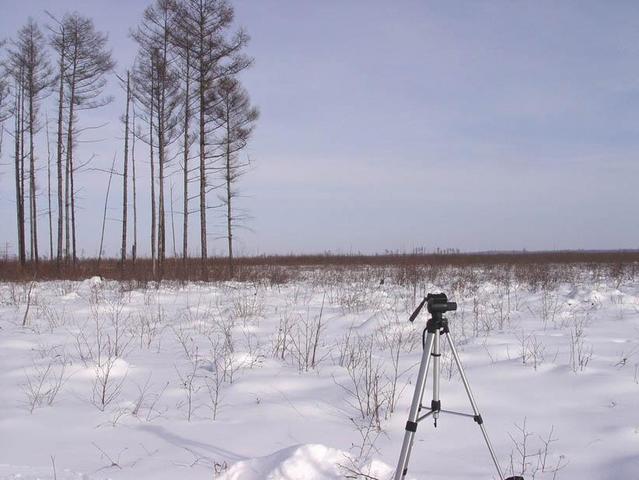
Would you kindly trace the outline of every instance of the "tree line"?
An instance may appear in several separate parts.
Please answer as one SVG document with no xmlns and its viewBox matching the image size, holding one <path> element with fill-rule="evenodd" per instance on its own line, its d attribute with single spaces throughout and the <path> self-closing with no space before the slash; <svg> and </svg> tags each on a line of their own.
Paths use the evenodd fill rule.
<svg viewBox="0 0 639 480">
<path fill-rule="evenodd" d="M 154 275 L 161 275 L 167 254 L 167 202 L 172 201 L 167 199 L 167 179 L 179 176 L 182 197 L 181 206 L 182 223 L 181 256 L 186 263 L 189 256 L 189 224 L 200 220 L 200 259 L 206 263 L 211 230 L 207 223 L 207 213 L 214 208 L 224 216 L 224 233 L 217 236 L 226 238 L 229 274 L 233 275 L 233 243 L 235 231 L 245 218 L 236 205 L 238 179 L 248 170 L 249 162 L 244 152 L 259 115 L 238 75 L 254 61 L 244 51 L 249 39 L 244 29 L 234 27 L 234 10 L 227 0 L 156 0 L 145 9 L 141 22 L 129 32 L 138 49 L 134 64 L 118 74 L 106 33 L 98 31 L 92 19 L 77 13 L 67 13 L 60 18 L 48 13 L 49 22 L 44 29 L 30 18 L 14 38 L 3 43 L 2 75 L 0 80 L 0 155 L 6 155 L 5 137 L 13 142 L 11 155 L 14 173 L 17 232 L 17 256 L 22 267 L 29 261 L 36 267 L 41 260 L 38 217 L 45 216 L 48 222 L 49 256 L 60 267 L 76 264 L 78 257 L 77 233 L 78 173 L 89 166 L 92 158 L 79 158 L 76 149 L 86 131 L 97 127 L 84 125 L 82 118 L 91 119 L 91 112 L 114 101 L 114 97 L 105 93 L 110 79 L 120 85 L 125 99 L 121 120 L 124 132 L 120 166 L 113 165 L 109 171 L 109 191 L 113 175 L 122 179 L 122 196 L 120 261 L 135 261 L 138 255 L 138 186 L 142 180 L 136 174 L 136 163 L 142 157 L 150 165 L 149 190 L 151 206 L 150 249 Z M 55 102 L 55 119 L 43 118 L 42 105 Z M 44 128 L 47 151 L 35 140 Z M 102 251 L 107 195 L 99 256 Z M 55 142 L 50 140 L 50 129 L 54 134 Z M 43 181 L 46 171 L 46 193 Z"/>
</svg>

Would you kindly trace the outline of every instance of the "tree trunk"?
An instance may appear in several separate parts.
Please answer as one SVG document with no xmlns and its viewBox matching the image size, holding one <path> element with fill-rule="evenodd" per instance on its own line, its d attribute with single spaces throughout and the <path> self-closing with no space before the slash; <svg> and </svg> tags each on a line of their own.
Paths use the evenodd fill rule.
<svg viewBox="0 0 639 480">
<path fill-rule="evenodd" d="M 24 251 L 24 261 L 26 264 L 26 230 L 25 191 L 25 166 L 24 161 L 26 157 L 25 152 L 25 134 L 26 130 L 25 115 L 25 95 L 24 86 L 21 89 L 21 103 L 20 108 L 21 112 L 20 117 L 20 187 L 22 228 L 22 243 Z"/>
<path fill-rule="evenodd" d="M 70 82 L 69 113 L 67 126 L 66 173 L 66 203 L 65 207 L 66 213 L 66 256 L 68 261 L 70 254 L 74 265 L 76 260 L 75 239 L 75 216 L 74 212 L 75 204 L 74 200 L 73 169 L 73 128 L 75 97 L 77 58 L 77 46 L 76 44 L 73 59 L 73 69 Z"/>
<path fill-rule="evenodd" d="M 70 166 L 71 206 L 71 216 L 72 238 L 72 259 L 74 266 L 77 260 L 76 240 L 76 236 L 77 228 L 76 230 L 75 201 L 74 174 L 73 155 L 70 158 Z"/>
<path fill-rule="evenodd" d="M 137 257 L 137 212 L 136 189 L 136 175 L 135 152 L 135 139 L 136 135 L 135 126 L 135 106 L 133 106 L 132 130 L 133 132 L 132 139 L 131 152 L 132 174 L 132 182 L 133 204 L 133 233 L 132 258 L 134 265 Z"/>
<path fill-rule="evenodd" d="M 18 236 L 18 255 L 21 266 L 24 266 L 26 262 L 24 222 L 24 207 L 23 184 L 23 162 L 21 141 L 22 137 L 21 133 L 23 109 L 21 108 L 22 102 L 22 90 L 16 82 L 16 108 L 14 136 L 15 142 L 15 177 L 16 199 L 17 232 Z"/>
<path fill-rule="evenodd" d="M 34 97 L 32 80 L 29 97 L 29 135 L 30 181 L 30 200 L 31 232 L 31 259 L 35 262 L 36 270 L 39 262 L 37 230 L 37 216 L 36 193 L 35 170 L 35 157 L 34 144 L 35 124 Z"/>
<path fill-rule="evenodd" d="M 60 57 L 59 86 L 57 134 L 57 195 L 58 203 L 57 236 L 57 253 L 56 260 L 58 268 L 62 259 L 63 251 L 63 184 L 62 161 L 63 139 L 63 111 L 64 89 L 64 49 Z M 62 33 L 62 43 L 65 44 L 64 31 Z"/>
<path fill-rule="evenodd" d="M 109 174 L 109 178 L 105 198 L 102 223 L 100 243 L 97 265 L 98 273 L 102 256 L 104 235 L 105 230 L 106 218 L 108 206 L 108 201 L 110 190 L 113 173 L 115 166 L 116 155 L 114 156 Z"/>
<path fill-rule="evenodd" d="M 151 244 L 152 266 L 152 272 L 154 279 L 156 276 L 157 265 L 156 260 L 156 213 L 155 190 L 154 156 L 153 144 L 153 123 L 154 101 L 155 86 L 154 79 L 152 76 L 151 93 L 151 110 L 149 120 L 149 133 L 150 155 L 151 183 Z"/>
<path fill-rule="evenodd" d="M 48 210 L 49 236 L 50 251 L 49 260 L 53 260 L 53 232 L 52 219 L 51 196 L 51 156 L 50 147 L 49 128 L 48 115 L 45 122 L 46 128 L 47 152 L 47 188 Z"/>
<path fill-rule="evenodd" d="M 130 75 L 127 70 L 126 99 L 125 128 L 124 151 L 123 182 L 123 200 L 122 207 L 123 211 L 122 216 L 122 234 L 121 257 L 121 266 L 124 270 L 124 263 L 126 259 L 127 245 L 127 205 L 128 183 L 128 151 L 129 129 L 129 120 L 130 94 Z"/>
<path fill-rule="evenodd" d="M 185 99 L 184 125 L 183 180 L 183 260 L 185 264 L 188 257 L 188 217 L 189 213 L 188 208 L 188 171 L 189 149 L 189 134 L 190 112 L 190 49 L 187 47 L 186 52 Z"/>
<path fill-rule="evenodd" d="M 64 215 L 65 221 L 65 262 L 68 263 L 70 258 L 71 248 L 70 221 L 70 172 L 69 168 L 68 153 L 65 159 L 65 184 L 64 188 L 65 204 L 65 211 Z"/>
<path fill-rule="evenodd" d="M 164 181 L 165 149 L 165 140 L 164 123 L 163 118 L 164 114 L 163 97 L 163 88 L 158 90 L 158 106 L 157 110 L 158 126 L 158 151 L 159 173 L 159 199 L 158 197 L 159 207 L 158 234 L 158 264 L 160 275 L 163 273 L 163 266 L 166 255 L 166 231 L 164 187 Z"/>
<path fill-rule="evenodd" d="M 175 231 L 174 214 L 173 191 L 173 184 L 171 184 L 170 193 L 170 205 L 171 225 L 172 231 L 173 253 L 173 258 L 177 258 L 176 243 Z"/>
<path fill-rule="evenodd" d="M 230 277 L 233 278 L 234 274 L 233 252 L 232 237 L 232 204 L 231 206 L 232 197 L 231 186 L 232 182 L 231 171 L 231 144 L 230 146 L 231 137 L 230 120 L 227 106 L 226 127 L 227 131 L 226 138 L 226 150 L 225 154 L 226 158 L 226 173 L 225 178 L 226 182 L 227 210 L 227 226 L 228 248 L 228 264 Z"/>
<path fill-rule="evenodd" d="M 200 78 L 199 95 L 200 99 L 199 108 L 199 151 L 200 163 L 199 168 L 200 192 L 200 225 L 201 247 L 201 258 L 202 278 L 204 281 L 208 280 L 207 257 L 207 236 L 206 213 L 206 181 L 205 162 L 206 158 L 205 127 L 205 91 L 202 78 Z"/>
<path fill-rule="evenodd" d="M 159 212 L 160 218 L 159 222 L 160 226 L 159 233 L 160 237 L 159 242 L 161 246 L 158 253 L 160 268 L 160 274 L 163 275 L 163 269 L 166 256 L 166 226 L 165 203 L 164 187 L 165 181 L 165 175 L 164 170 L 166 162 L 166 127 L 165 123 L 166 105 L 166 95 L 168 68 L 167 63 L 168 36 L 169 34 L 168 30 L 166 13 L 165 11 L 164 26 L 164 40 L 162 52 L 162 61 L 161 76 L 158 83 L 158 137 L 159 159 Z"/>
</svg>

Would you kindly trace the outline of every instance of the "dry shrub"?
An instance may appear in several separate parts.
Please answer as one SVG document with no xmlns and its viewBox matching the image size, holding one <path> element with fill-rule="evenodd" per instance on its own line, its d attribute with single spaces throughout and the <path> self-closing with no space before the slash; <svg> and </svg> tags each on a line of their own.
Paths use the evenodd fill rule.
<svg viewBox="0 0 639 480">
<path fill-rule="evenodd" d="M 515 280 L 534 288 L 547 287 L 562 281 L 569 281 L 576 273 L 575 266 L 585 266 L 597 277 L 611 277 L 620 284 L 627 278 L 634 278 L 639 264 L 639 251 L 555 251 L 551 252 L 513 252 L 491 253 L 348 255 L 335 255 L 329 254 L 240 257 L 236 259 L 236 272 L 232 280 L 251 282 L 261 281 L 270 284 L 280 284 L 302 278 L 306 272 L 320 270 L 324 272 L 324 281 L 333 284 L 344 276 L 358 271 L 369 277 L 376 276 L 378 283 L 388 274 L 397 284 L 413 286 L 426 282 L 434 283 L 450 282 L 449 275 L 458 276 L 460 272 L 481 269 L 485 273 L 500 272 L 502 267 L 506 266 L 512 269 Z M 230 280 L 226 257 L 209 258 L 204 264 L 199 258 L 180 259 L 172 258 L 166 259 L 161 270 L 154 275 L 151 259 L 143 258 L 122 263 L 117 259 L 80 259 L 74 264 L 58 264 L 54 261 L 41 260 L 38 265 L 29 262 L 23 266 L 14 259 L 0 260 L 0 281 L 25 282 L 35 280 L 81 280 L 95 276 L 116 280 L 132 282 L 131 286 L 159 280 L 187 282 L 205 278 L 209 281 L 221 281 Z"/>
</svg>

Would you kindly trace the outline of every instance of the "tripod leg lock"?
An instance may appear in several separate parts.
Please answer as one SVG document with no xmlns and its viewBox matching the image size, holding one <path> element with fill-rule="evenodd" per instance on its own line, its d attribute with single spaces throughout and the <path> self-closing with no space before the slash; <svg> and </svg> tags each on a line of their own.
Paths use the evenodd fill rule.
<svg viewBox="0 0 639 480">
<path fill-rule="evenodd" d="M 406 425 L 405 430 L 411 432 L 416 432 L 418 423 L 417 422 L 407 421 Z"/>
<path fill-rule="evenodd" d="M 473 416 L 474 421 L 479 425 L 481 425 L 483 424 L 483 420 L 480 414 Z"/>
</svg>

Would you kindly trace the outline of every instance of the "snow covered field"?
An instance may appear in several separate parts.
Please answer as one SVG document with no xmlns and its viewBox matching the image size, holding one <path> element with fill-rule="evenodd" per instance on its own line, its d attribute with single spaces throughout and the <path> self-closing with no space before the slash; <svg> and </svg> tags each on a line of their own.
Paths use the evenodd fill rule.
<svg viewBox="0 0 639 480">
<path fill-rule="evenodd" d="M 425 282 L 399 282 L 393 273 L 366 269 L 342 272 L 320 271 L 306 273 L 305 278 L 283 285 L 235 283 L 148 286 L 144 288 L 99 280 L 0 285 L 0 479 L 283 479 L 390 478 L 398 456 L 421 353 L 421 335 L 427 313 L 411 325 L 406 318 L 425 293 L 442 290 L 459 303 L 459 311 L 447 316 L 471 385 L 504 470 L 540 479 L 639 479 L 639 280 L 572 266 L 568 281 L 529 283 L 510 274 L 473 270 L 440 272 Z M 442 414 L 436 430 L 428 420 L 420 423 L 409 469 L 409 479 L 496 479 L 478 427 L 470 419 Z M 471 411 L 448 351 L 443 351 L 442 408 Z M 423 403 L 430 404 L 430 382 Z"/>
</svg>

